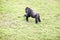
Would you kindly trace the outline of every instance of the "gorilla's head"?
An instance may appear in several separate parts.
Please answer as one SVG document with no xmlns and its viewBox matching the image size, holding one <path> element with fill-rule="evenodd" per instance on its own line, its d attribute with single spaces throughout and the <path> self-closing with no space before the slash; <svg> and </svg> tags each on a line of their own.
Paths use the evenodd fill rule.
<svg viewBox="0 0 60 40">
<path fill-rule="evenodd" d="M 33 10 L 28 7 L 26 7 L 25 10 L 26 13 L 30 14 L 32 11 Z"/>
</svg>

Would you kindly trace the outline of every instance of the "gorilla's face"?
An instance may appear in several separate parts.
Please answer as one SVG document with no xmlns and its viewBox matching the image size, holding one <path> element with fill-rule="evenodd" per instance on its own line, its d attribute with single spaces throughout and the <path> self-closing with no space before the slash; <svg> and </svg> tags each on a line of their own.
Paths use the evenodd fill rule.
<svg viewBox="0 0 60 40">
<path fill-rule="evenodd" d="M 28 13 L 28 7 L 26 7 L 25 10 L 26 13 Z"/>
<path fill-rule="evenodd" d="M 28 13 L 28 9 L 26 9 L 25 12 Z"/>
</svg>

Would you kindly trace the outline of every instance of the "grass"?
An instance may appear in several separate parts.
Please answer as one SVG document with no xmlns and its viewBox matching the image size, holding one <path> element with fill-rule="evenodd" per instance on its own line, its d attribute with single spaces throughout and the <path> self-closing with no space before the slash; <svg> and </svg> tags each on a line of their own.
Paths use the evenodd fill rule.
<svg viewBox="0 0 60 40">
<path fill-rule="evenodd" d="M 38 1 L 34 0 L 0 0 L 0 40 L 60 40 L 60 1 L 58 0 L 36 0 Z M 35 20 L 33 18 L 29 18 L 29 22 L 26 22 L 25 17 L 23 15 L 25 14 L 24 10 L 25 12 L 25 7 L 27 7 L 27 6 L 31 8 L 36 12 L 39 12 L 41 16 L 41 23 L 35 24 Z"/>
</svg>

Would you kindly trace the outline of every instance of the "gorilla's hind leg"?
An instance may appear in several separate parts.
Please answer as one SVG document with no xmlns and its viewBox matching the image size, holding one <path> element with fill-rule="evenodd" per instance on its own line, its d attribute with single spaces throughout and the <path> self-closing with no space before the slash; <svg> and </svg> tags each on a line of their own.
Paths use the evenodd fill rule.
<svg viewBox="0 0 60 40">
<path fill-rule="evenodd" d="M 38 21 L 38 20 L 39 19 L 35 18 L 35 22 L 37 25 Z"/>
<path fill-rule="evenodd" d="M 36 25 L 38 22 L 38 16 L 36 14 L 35 21 Z"/>
<path fill-rule="evenodd" d="M 41 22 L 40 17 L 38 17 L 38 21 Z"/>
</svg>

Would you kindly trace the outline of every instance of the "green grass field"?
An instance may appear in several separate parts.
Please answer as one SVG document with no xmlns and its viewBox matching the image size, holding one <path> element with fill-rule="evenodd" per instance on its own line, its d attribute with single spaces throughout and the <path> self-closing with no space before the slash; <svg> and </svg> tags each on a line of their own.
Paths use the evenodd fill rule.
<svg viewBox="0 0 60 40">
<path fill-rule="evenodd" d="M 60 0 L 0 0 L 0 40 L 60 40 Z M 25 13 L 25 7 L 29 7 L 33 9 L 35 12 L 39 12 L 41 16 L 41 22 L 37 24 L 35 24 L 35 20 L 33 18 L 29 18 L 29 22 L 26 22 L 24 15 Z"/>
</svg>

